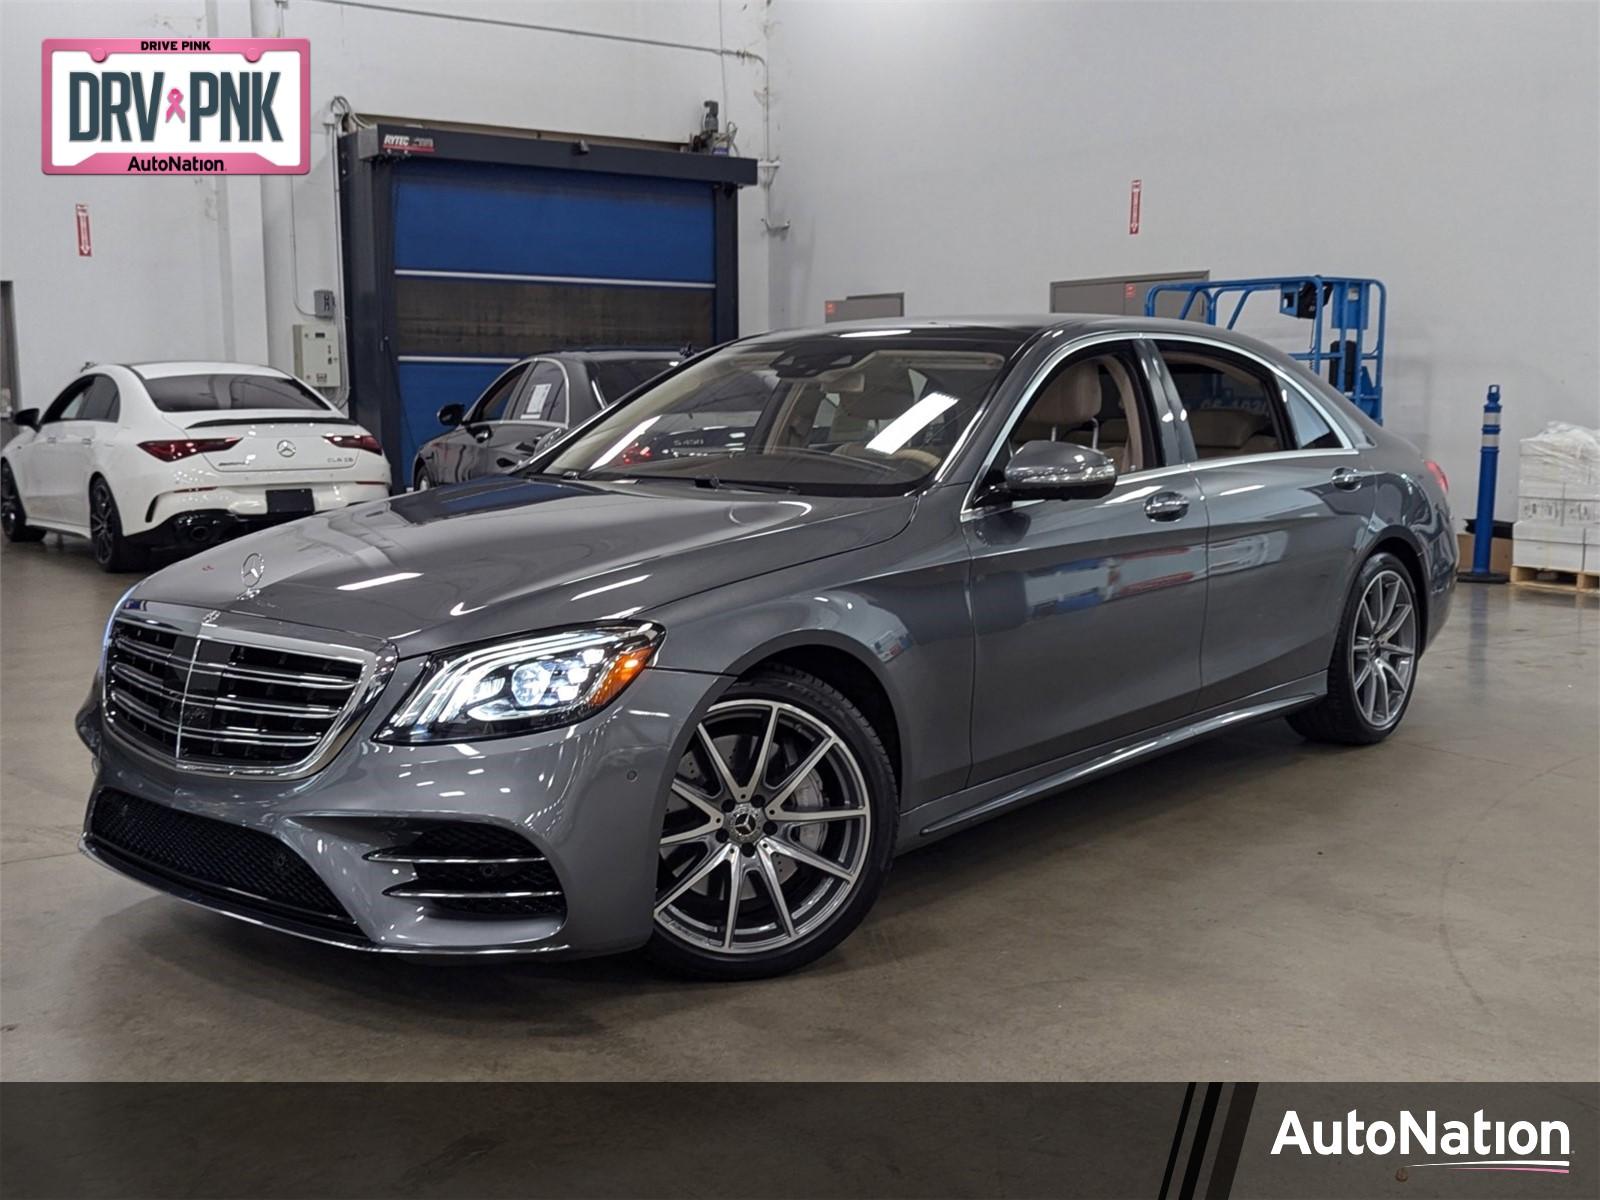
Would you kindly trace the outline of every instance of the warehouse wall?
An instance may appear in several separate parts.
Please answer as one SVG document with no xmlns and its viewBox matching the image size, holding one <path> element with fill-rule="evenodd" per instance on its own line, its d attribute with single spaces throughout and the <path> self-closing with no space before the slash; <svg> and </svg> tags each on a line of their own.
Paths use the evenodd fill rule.
<svg viewBox="0 0 1600 1200">
<path fill-rule="evenodd" d="M 824 300 L 851 292 L 905 291 L 907 313 L 1044 311 L 1050 280 L 1209 269 L 1213 278 L 1307 272 L 1377 275 L 1390 286 L 1387 423 L 1446 466 L 1460 510 L 1470 509 L 1476 478 L 1477 415 L 1488 383 L 1503 385 L 1510 438 L 1537 431 L 1550 418 L 1599 424 L 1600 245 L 1597 8 L 1591 4 L 988 3 L 964 0 L 916 6 L 823 0 L 775 0 L 771 8 L 775 134 L 783 162 L 775 204 L 793 227 L 773 248 L 772 320 L 779 325 L 821 321 Z M 1142 179 L 1143 217 L 1139 235 L 1128 235 L 1129 186 Z M 1514 463 L 1501 477 L 1499 516 L 1513 517 Z"/>
<path fill-rule="evenodd" d="M 782 158 L 771 203 L 788 233 L 766 236 L 759 189 L 741 196 L 741 319 L 747 330 L 820 321 L 824 299 L 851 292 L 906 291 L 908 312 L 1043 310 L 1050 280 L 1208 268 L 1215 277 L 1300 271 L 1378 275 L 1391 285 L 1389 423 L 1446 464 L 1461 508 L 1475 477 L 1476 411 L 1488 382 L 1504 385 L 1510 437 L 1557 418 L 1597 423 L 1600 136 L 1596 8 L 1591 4 L 1136 4 L 957 0 L 917 5 L 827 0 L 393 0 L 448 16 L 421 16 L 319 0 L 166 0 L 161 3 L 7 0 L 0 4 L 0 136 L 11 164 L 0 179 L 0 277 L 15 280 L 24 402 L 45 401 L 85 359 L 218 355 L 292 363 L 290 333 L 316 288 L 336 286 L 336 246 L 326 133 L 315 132 L 335 94 L 368 114 L 676 141 L 694 127 L 702 98 L 725 95 L 744 155 Z M 48 36 L 283 33 L 313 42 L 313 173 L 298 180 L 47 177 L 37 171 L 38 42 Z M 525 21 L 755 51 L 772 57 L 772 145 L 763 143 L 760 64 L 461 19 Z M 95 257 L 76 256 L 72 205 L 90 206 Z M 1130 179 L 1143 181 L 1142 232 L 1126 233 Z M 1502 478 L 1500 515 L 1509 516 L 1515 464 Z"/>
<path fill-rule="evenodd" d="M 491 23 L 501 21 L 555 25 L 712 47 L 719 45 L 719 0 L 395 0 L 402 7 L 441 15 L 375 11 L 381 0 L 356 6 L 323 0 L 166 0 L 161 3 L 4 0 L 0 9 L 0 129 L 8 164 L 0 183 L 0 277 L 15 281 L 23 402 L 45 402 L 87 358 L 239 357 L 292 366 L 292 325 L 309 322 L 314 289 L 336 287 L 337 256 L 329 134 L 321 124 L 335 95 L 344 95 L 358 112 L 401 118 L 680 142 L 698 128 L 703 99 L 728 97 L 723 112 L 739 126 L 738 152 L 763 156 L 760 64 L 667 47 L 628 44 Z M 224 180 L 46 176 L 38 171 L 39 42 L 51 36 L 223 36 L 308 36 L 312 59 L 312 169 L 308 176 Z M 768 282 L 759 188 L 741 195 L 741 323 L 746 329 L 765 329 Z M 724 0 L 720 35 L 728 46 L 764 52 L 763 5 Z M 94 257 L 77 257 L 73 205 L 90 204 Z"/>
<path fill-rule="evenodd" d="M 37 0 L 5 0 L 0 5 L 0 144 L 6 160 L 0 175 L 0 277 L 14 282 L 21 406 L 45 405 L 86 361 L 200 357 L 261 359 L 266 343 L 260 184 L 255 178 L 222 178 L 47 176 L 40 171 L 40 43 L 47 37 L 194 35 L 206 29 L 206 5 L 200 0 L 168 0 L 156 16 L 150 8 L 112 1 L 55 5 Z M 81 202 L 89 208 L 93 256 L 78 256 L 74 207 Z M 248 37 L 248 5 L 242 1 L 223 6 L 242 27 Z"/>
</svg>

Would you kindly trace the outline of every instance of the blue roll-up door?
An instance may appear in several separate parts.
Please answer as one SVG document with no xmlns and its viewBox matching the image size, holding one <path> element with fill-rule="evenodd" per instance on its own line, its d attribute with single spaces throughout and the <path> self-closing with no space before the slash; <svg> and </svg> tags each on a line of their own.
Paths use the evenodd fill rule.
<svg viewBox="0 0 1600 1200">
<path fill-rule="evenodd" d="M 532 167 L 411 159 L 396 170 L 393 229 L 395 351 L 401 415 L 400 463 L 409 465 L 421 443 L 443 431 L 434 414 L 444 403 L 470 403 L 506 364 L 539 352 L 581 346 L 661 347 L 705 346 L 713 340 L 715 257 L 714 183 Z"/>
</svg>

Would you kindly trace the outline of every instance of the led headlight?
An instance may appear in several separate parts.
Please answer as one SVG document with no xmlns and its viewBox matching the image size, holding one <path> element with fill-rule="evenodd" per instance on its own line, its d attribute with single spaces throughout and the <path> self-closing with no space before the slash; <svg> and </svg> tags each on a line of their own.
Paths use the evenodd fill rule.
<svg viewBox="0 0 1600 1200">
<path fill-rule="evenodd" d="M 380 741 L 414 744 L 481 739 L 529 732 L 574 723 L 602 710 L 642 671 L 663 635 L 659 627 L 645 623 L 622 626 L 601 626 L 480 646 L 434 656 L 420 679 L 377 735 Z"/>
</svg>

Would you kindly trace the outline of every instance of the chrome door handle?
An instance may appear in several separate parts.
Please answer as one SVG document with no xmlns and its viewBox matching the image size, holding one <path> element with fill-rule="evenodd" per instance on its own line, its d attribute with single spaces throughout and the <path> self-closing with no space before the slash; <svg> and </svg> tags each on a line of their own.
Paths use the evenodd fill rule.
<svg viewBox="0 0 1600 1200">
<path fill-rule="evenodd" d="M 1362 473 L 1354 468 L 1346 467 L 1341 467 L 1334 470 L 1331 477 L 1334 486 L 1342 490 L 1355 490 L 1360 487 L 1363 479 Z"/>
<path fill-rule="evenodd" d="M 93 442 L 93 438 L 89 436 L 85 436 L 78 439 L 81 445 L 91 445 Z"/>
<path fill-rule="evenodd" d="M 1144 506 L 1147 516 L 1153 520 L 1170 521 L 1182 518 L 1189 510 L 1189 500 L 1180 493 L 1173 491 L 1161 491 L 1149 497 Z"/>
</svg>

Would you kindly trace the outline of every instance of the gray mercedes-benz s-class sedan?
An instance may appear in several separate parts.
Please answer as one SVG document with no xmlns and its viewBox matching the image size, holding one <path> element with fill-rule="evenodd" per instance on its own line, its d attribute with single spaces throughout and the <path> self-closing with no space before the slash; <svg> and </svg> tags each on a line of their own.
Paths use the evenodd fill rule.
<svg viewBox="0 0 1600 1200">
<path fill-rule="evenodd" d="M 522 471 L 299 520 L 172 565 L 136 586 L 111 614 L 100 675 L 78 722 L 97 764 L 82 846 L 96 860 L 155 887 L 245 920 L 352 948 L 437 955 L 594 954 L 646 946 L 669 965 L 719 978 L 774 974 L 813 960 L 843 939 L 872 906 L 895 854 L 1096 775 L 1244 721 L 1284 715 L 1308 738 L 1378 742 L 1405 717 L 1423 649 L 1447 616 L 1457 561 L 1442 473 L 1275 349 L 1192 322 L 1056 317 L 851 324 L 749 338 L 698 356 L 565 436 Z"/>
</svg>

